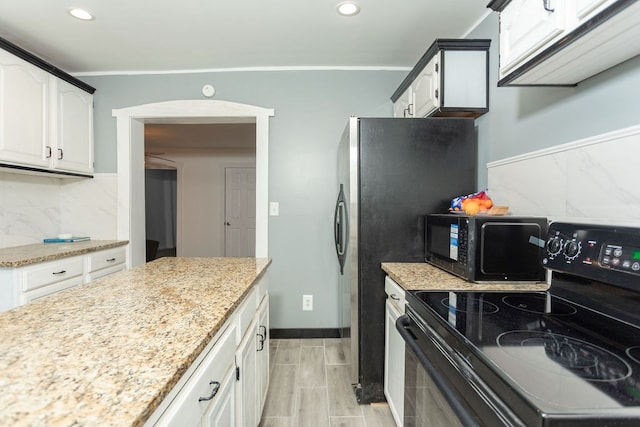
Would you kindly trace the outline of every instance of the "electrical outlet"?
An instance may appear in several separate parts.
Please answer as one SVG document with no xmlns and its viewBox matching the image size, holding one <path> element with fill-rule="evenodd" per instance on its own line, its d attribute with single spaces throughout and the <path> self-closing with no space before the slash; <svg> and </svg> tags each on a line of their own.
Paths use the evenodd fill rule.
<svg viewBox="0 0 640 427">
<path fill-rule="evenodd" d="M 269 212 L 270 216 L 279 216 L 279 202 L 270 202 L 269 205 Z"/>
<path fill-rule="evenodd" d="M 312 311 L 313 309 L 313 296 L 311 295 L 303 295 L 302 304 L 302 310 L 305 311 Z"/>
</svg>

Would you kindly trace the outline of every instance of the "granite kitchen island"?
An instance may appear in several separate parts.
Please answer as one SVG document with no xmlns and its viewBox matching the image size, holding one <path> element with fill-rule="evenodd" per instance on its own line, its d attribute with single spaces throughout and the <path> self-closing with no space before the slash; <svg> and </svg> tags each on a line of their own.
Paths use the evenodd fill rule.
<svg viewBox="0 0 640 427">
<path fill-rule="evenodd" d="M 271 260 L 258 258 L 163 258 L 153 262 L 38 300 L 0 315 L 0 425 L 47 426 L 88 425 L 114 425 L 123 426 L 142 425 L 160 404 L 267 270 Z"/>
</svg>

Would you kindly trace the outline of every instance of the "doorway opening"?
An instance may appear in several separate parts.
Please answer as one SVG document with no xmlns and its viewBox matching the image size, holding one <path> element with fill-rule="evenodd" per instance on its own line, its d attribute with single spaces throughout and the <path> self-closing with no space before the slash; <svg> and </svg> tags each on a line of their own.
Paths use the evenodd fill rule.
<svg viewBox="0 0 640 427">
<path fill-rule="evenodd" d="M 176 169 L 157 168 L 149 167 L 147 162 L 145 169 L 145 212 L 146 262 L 163 257 L 175 257 L 177 249 L 176 241 L 177 219 L 177 173 Z"/>
<path fill-rule="evenodd" d="M 118 159 L 118 239 L 129 240 L 128 263 L 130 267 L 144 263 L 146 259 L 144 176 L 145 124 L 236 124 L 241 123 L 252 124 L 255 134 L 255 256 L 260 257 L 268 257 L 268 164 L 269 118 L 274 115 L 274 110 L 260 107 L 223 101 L 209 100 L 186 100 L 155 103 L 113 110 L 113 114 L 117 119 Z M 180 228 L 178 226 L 177 237 L 177 252 L 180 257 Z M 184 178 L 178 169 L 178 182 Z M 181 197 L 178 189 L 178 200 Z"/>
</svg>

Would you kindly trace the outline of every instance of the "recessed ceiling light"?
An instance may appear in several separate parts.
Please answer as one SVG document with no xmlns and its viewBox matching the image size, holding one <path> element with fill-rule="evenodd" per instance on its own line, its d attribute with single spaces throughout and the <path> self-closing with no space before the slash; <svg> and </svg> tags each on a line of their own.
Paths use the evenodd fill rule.
<svg viewBox="0 0 640 427">
<path fill-rule="evenodd" d="M 74 8 L 69 10 L 69 13 L 74 17 L 81 20 L 93 20 L 94 18 L 92 14 L 85 10 L 78 8 Z"/>
<path fill-rule="evenodd" d="M 358 14 L 360 10 L 360 7 L 354 2 L 350 1 L 347 1 L 339 3 L 337 7 L 338 13 L 344 16 L 353 16 Z"/>
</svg>

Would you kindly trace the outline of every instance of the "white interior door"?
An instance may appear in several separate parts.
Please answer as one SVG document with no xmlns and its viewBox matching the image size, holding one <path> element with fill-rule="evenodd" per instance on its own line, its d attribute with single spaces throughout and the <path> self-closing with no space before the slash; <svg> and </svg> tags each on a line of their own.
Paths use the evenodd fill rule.
<svg viewBox="0 0 640 427">
<path fill-rule="evenodd" d="M 256 215 L 256 168 L 248 168 L 230 167 L 225 169 L 225 256 L 242 257 L 255 257 Z"/>
</svg>

